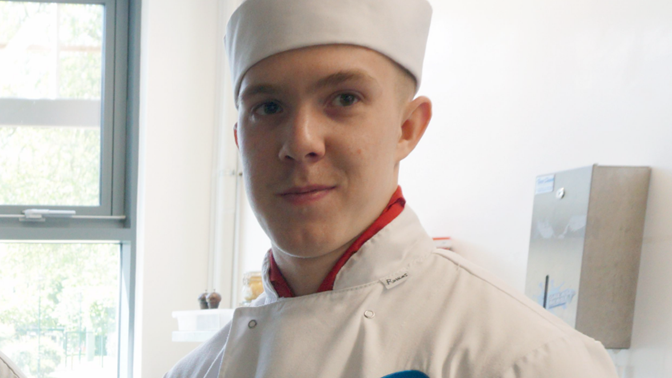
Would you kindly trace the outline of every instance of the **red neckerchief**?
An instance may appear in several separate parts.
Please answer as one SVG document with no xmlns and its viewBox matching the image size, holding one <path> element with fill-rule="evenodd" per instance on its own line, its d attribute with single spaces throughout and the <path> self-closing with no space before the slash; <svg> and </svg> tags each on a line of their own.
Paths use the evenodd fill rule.
<svg viewBox="0 0 672 378">
<path fill-rule="evenodd" d="M 337 275 L 346 263 L 361 247 L 366 242 L 386 226 L 400 214 L 404 208 L 406 202 L 404 198 L 400 187 L 398 187 L 391 198 L 383 212 L 350 246 L 337 261 L 332 269 L 327 275 L 321 284 L 317 292 L 321 292 L 333 290 L 334 283 Z M 279 297 L 283 298 L 294 297 L 293 291 L 285 279 L 275 261 L 271 252 L 269 260 L 270 260 L 269 276 L 270 281 Z"/>
</svg>

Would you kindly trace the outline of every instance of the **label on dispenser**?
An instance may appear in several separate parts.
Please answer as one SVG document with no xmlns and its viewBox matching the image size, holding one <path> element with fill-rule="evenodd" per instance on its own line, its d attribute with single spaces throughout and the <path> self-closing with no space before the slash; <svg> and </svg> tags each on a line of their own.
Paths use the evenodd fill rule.
<svg viewBox="0 0 672 378">
<path fill-rule="evenodd" d="M 543 176 L 539 176 L 536 178 L 535 191 L 535 195 L 553 192 L 554 190 L 554 181 L 555 175 L 545 175 Z"/>
</svg>

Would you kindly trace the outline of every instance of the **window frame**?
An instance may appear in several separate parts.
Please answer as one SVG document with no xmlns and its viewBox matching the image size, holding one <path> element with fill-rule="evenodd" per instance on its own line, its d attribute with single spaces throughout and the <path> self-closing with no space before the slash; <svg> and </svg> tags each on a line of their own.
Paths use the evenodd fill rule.
<svg viewBox="0 0 672 378">
<path fill-rule="evenodd" d="M 0 205 L 0 242 L 22 241 L 47 242 L 76 242 L 111 241 L 120 244 L 119 301 L 118 323 L 117 378 L 133 378 L 136 276 L 139 139 L 140 73 L 140 29 L 142 0 L 3 0 L 51 3 L 100 4 L 105 5 L 104 79 L 102 104 L 104 109 L 101 139 L 101 206 L 97 207 L 25 205 Z M 22 210 L 36 208 L 58 210 L 75 210 L 78 216 L 71 218 L 48 218 L 43 222 L 19 222 Z M 107 202 L 104 202 L 103 192 L 107 192 Z M 102 212 L 103 204 L 109 205 Z M 106 160 L 109 166 L 103 169 Z M 108 175 L 103 174 L 106 168 Z"/>
<path fill-rule="evenodd" d="M 55 210 L 74 210 L 77 216 L 119 217 L 124 216 L 124 186 L 125 176 L 124 172 L 125 162 L 124 146 L 126 119 L 125 115 L 126 101 L 126 88 L 128 45 L 128 34 L 122 32 L 128 28 L 128 19 L 119 18 L 119 9 L 128 5 L 128 0 L 4 0 L 2 1 L 74 4 L 84 4 L 103 5 L 104 12 L 102 54 L 103 58 L 102 71 L 100 126 L 100 165 L 99 188 L 99 206 L 51 205 L 29 204 L 0 205 L 0 218 L 18 221 L 24 210 L 37 208 Z M 69 100 L 0 98 L 0 111 L 4 109 L 16 109 L 17 105 L 27 108 L 53 109 L 58 102 L 64 103 L 77 102 L 76 100 Z"/>
</svg>

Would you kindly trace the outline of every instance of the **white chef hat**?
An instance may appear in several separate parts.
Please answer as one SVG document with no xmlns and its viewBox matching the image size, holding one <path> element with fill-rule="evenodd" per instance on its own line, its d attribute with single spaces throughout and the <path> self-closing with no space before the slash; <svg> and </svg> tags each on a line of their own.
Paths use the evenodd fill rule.
<svg viewBox="0 0 672 378">
<path fill-rule="evenodd" d="M 233 14 L 228 23 L 225 41 L 234 87 L 236 103 L 243 76 L 253 65 L 266 58 L 278 53 L 304 47 L 331 44 L 348 44 L 366 47 L 381 53 L 405 68 L 414 76 L 419 87 L 432 10 L 427 0 L 246 0 Z"/>
</svg>

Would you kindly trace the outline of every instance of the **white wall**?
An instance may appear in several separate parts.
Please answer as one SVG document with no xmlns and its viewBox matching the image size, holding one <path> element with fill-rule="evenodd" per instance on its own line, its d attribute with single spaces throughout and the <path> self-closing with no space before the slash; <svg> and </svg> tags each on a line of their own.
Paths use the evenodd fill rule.
<svg viewBox="0 0 672 378">
<path fill-rule="evenodd" d="M 240 247 L 242 260 L 241 262 L 244 272 L 255 271 L 260 271 L 267 251 L 271 248 L 271 244 L 270 240 L 259 224 L 249 204 L 247 197 L 243 191 L 240 222 L 241 224 Z"/>
<path fill-rule="evenodd" d="M 170 312 L 177 310 L 198 309 L 196 297 L 208 286 L 208 258 L 211 239 L 211 196 L 214 142 L 216 138 L 216 49 L 221 41 L 217 39 L 217 1 L 143 0 L 142 18 L 141 87 L 141 137 L 140 216 L 136 325 L 135 376 L 139 378 L 160 377 L 197 344 L 171 342 L 171 332 L 177 329 L 177 324 Z"/>
<path fill-rule="evenodd" d="M 524 290 L 535 175 L 600 163 L 604 165 L 645 165 L 653 167 L 638 288 L 632 348 L 615 356 L 624 378 L 672 378 L 672 189 L 672 3 L 668 0 L 560 0 L 544 1 L 522 0 L 505 1 L 493 0 L 460 1 L 430 0 L 435 8 L 424 73 L 425 81 L 420 91 L 434 100 L 435 116 L 423 141 L 401 168 L 401 183 L 408 201 L 433 236 L 452 235 L 456 251 L 487 268 L 517 288 Z"/>
</svg>

